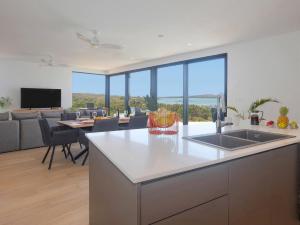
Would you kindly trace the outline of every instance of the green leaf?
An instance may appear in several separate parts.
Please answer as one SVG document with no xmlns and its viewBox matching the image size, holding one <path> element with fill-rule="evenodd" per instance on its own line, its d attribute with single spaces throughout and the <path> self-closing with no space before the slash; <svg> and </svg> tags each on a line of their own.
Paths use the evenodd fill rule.
<svg viewBox="0 0 300 225">
<path fill-rule="evenodd" d="M 227 106 L 227 110 L 228 109 L 238 114 L 239 114 L 239 111 L 236 107 L 232 106 Z"/>
<path fill-rule="evenodd" d="M 271 98 L 262 98 L 260 99 L 259 99 L 255 101 L 251 104 L 249 108 L 249 112 L 253 112 L 257 111 L 257 108 L 267 103 L 271 102 L 278 103 L 279 101 L 275 99 Z"/>
<path fill-rule="evenodd" d="M 6 97 L 1 97 L 0 100 L 0 107 L 3 108 L 10 106 L 12 104 L 12 100 L 10 98 Z"/>
</svg>

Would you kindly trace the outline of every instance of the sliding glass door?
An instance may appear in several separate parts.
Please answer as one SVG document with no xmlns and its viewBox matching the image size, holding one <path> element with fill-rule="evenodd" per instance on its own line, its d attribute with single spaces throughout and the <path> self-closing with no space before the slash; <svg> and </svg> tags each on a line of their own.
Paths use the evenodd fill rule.
<svg viewBox="0 0 300 225">
<path fill-rule="evenodd" d="M 172 64 L 155 66 L 139 71 L 128 71 L 121 74 L 111 75 L 109 89 L 107 93 L 110 97 L 110 107 L 111 113 L 115 113 L 118 109 L 123 112 L 126 106 L 137 107 L 145 109 L 165 108 L 168 110 L 178 113 L 184 123 L 188 123 L 188 121 L 212 121 L 211 109 L 216 106 L 216 99 L 217 95 L 223 95 L 226 103 L 227 93 L 227 53 L 218 55 L 195 59 L 191 59 Z M 149 107 L 150 105 L 156 107 Z"/>
<path fill-rule="evenodd" d="M 150 70 L 143 70 L 145 71 L 134 72 L 129 74 L 129 106 L 132 107 L 136 107 L 140 108 L 144 110 L 148 109 L 148 100 L 150 93 Z"/>
<path fill-rule="evenodd" d="M 125 109 L 125 75 L 123 74 L 121 75 L 110 76 L 110 113 L 111 115 L 116 114 L 119 109 L 119 112 L 123 113 Z"/>
<path fill-rule="evenodd" d="M 171 111 L 177 112 L 180 117 L 182 118 L 183 114 L 183 66 L 181 63 L 180 65 L 176 65 L 163 67 L 157 69 L 157 96 L 158 107 L 165 108 Z"/>
<path fill-rule="evenodd" d="M 224 97 L 225 91 L 225 59 L 223 58 L 197 62 L 188 64 L 188 90 L 189 96 L 188 101 L 189 121 L 211 121 L 211 108 L 216 106 L 217 101 L 216 98 L 218 94 Z"/>
</svg>

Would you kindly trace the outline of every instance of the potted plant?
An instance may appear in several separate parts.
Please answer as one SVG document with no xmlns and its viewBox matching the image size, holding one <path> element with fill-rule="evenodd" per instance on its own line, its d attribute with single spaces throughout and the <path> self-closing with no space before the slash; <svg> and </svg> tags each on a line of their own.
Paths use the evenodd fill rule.
<svg viewBox="0 0 300 225">
<path fill-rule="evenodd" d="M 258 110 L 258 108 L 267 103 L 274 102 L 274 103 L 278 103 L 279 102 L 275 99 L 271 98 L 262 98 L 253 102 L 250 106 L 248 111 L 249 113 L 249 117 L 251 120 L 251 125 L 259 125 L 260 120 L 263 120 L 263 111 Z"/>
<path fill-rule="evenodd" d="M 6 97 L 0 97 L 0 112 L 4 112 L 4 110 L 5 110 L 12 104 L 12 100 L 10 98 Z"/>
</svg>

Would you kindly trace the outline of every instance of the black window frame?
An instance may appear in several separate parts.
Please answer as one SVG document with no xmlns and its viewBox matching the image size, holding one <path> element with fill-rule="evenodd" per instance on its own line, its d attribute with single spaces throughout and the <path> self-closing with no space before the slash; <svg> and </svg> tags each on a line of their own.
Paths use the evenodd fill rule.
<svg viewBox="0 0 300 225">
<path fill-rule="evenodd" d="M 150 70 L 150 96 L 156 99 L 156 106 L 157 104 L 157 69 L 160 68 L 177 65 L 183 65 L 183 97 L 183 125 L 187 125 L 189 121 L 188 120 L 189 114 L 188 110 L 189 105 L 188 98 L 189 98 L 188 93 L 188 74 L 189 76 L 188 69 L 188 65 L 192 63 L 203 62 L 218 59 L 224 59 L 224 98 L 225 104 L 227 107 L 228 98 L 227 100 L 228 80 L 228 53 L 222 53 L 214 55 L 201 57 L 172 62 L 148 67 L 131 70 L 106 75 L 106 96 L 106 101 L 108 99 L 106 107 L 110 107 L 109 101 L 110 97 L 110 77 L 112 76 L 125 75 L 125 107 L 128 107 L 129 101 L 129 88 L 130 83 L 129 81 L 130 77 L 130 73 L 140 72 L 141 71 Z M 226 112 L 225 115 L 226 117 Z"/>
</svg>

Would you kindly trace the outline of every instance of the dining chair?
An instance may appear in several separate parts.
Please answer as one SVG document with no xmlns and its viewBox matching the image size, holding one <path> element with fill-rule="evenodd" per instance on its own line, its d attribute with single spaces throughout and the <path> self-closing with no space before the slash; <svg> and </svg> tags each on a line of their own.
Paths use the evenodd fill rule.
<svg viewBox="0 0 300 225">
<path fill-rule="evenodd" d="M 72 120 L 76 120 L 77 118 L 76 113 L 74 112 L 68 112 L 70 113 L 65 113 L 61 114 L 61 120 L 63 121 Z"/>
<path fill-rule="evenodd" d="M 119 120 L 118 118 L 114 118 L 112 119 L 96 120 L 94 123 L 94 125 L 91 132 L 87 132 L 86 130 L 80 129 L 79 134 L 79 143 L 85 146 L 85 149 L 80 153 L 76 156 L 75 160 L 76 160 L 85 154 L 84 161 L 83 159 L 82 165 L 85 165 L 85 163 L 88 157 L 89 153 L 89 142 L 86 136 L 87 133 L 99 132 L 103 132 L 119 130 Z"/>
<path fill-rule="evenodd" d="M 99 132 L 112 131 L 119 130 L 119 118 L 113 118 L 111 119 L 95 120 L 94 125 L 92 131 L 93 132 Z"/>
<path fill-rule="evenodd" d="M 90 110 L 96 109 L 95 108 L 94 103 L 86 103 L 86 108 Z"/>
<path fill-rule="evenodd" d="M 70 155 L 72 161 L 75 165 L 75 161 L 71 152 L 71 144 L 78 142 L 78 130 L 63 130 L 51 129 L 46 119 L 40 119 L 39 121 L 40 129 L 41 127 L 42 138 L 45 145 L 49 147 L 42 161 L 42 163 L 44 163 L 52 147 L 51 159 L 50 157 L 50 159 L 48 168 L 50 171 L 52 164 L 56 147 L 61 145 L 63 147 L 63 151 L 65 155 L 67 158 L 65 150 L 66 148 L 69 156 Z"/>
<path fill-rule="evenodd" d="M 76 120 L 77 118 L 76 113 L 74 112 L 68 112 L 61 114 L 61 120 L 63 121 Z M 66 126 L 59 126 L 61 127 L 60 129 L 68 130 L 69 129 L 73 129 Z M 65 147 L 63 147 L 62 151 L 65 153 Z M 67 153 L 66 155 L 66 159 L 68 157 Z M 82 147 L 81 144 L 80 147 Z M 78 134 L 78 131 L 77 132 Z"/>
<path fill-rule="evenodd" d="M 98 108 L 97 111 L 97 116 L 101 116 L 100 117 L 104 116 L 104 113 L 102 108 Z"/>
<path fill-rule="evenodd" d="M 96 112 L 96 116 L 99 117 L 103 117 L 104 116 L 103 111 L 100 107 L 99 109 L 91 110 L 86 110 L 86 113 L 90 116 L 88 117 L 92 118 L 94 113 Z"/>
<path fill-rule="evenodd" d="M 128 129 L 140 129 L 145 128 L 147 127 L 148 117 L 147 115 L 141 115 L 139 116 L 131 116 L 129 122 Z"/>
<path fill-rule="evenodd" d="M 135 114 L 136 113 L 141 113 L 141 108 L 137 107 L 134 107 Z"/>
</svg>

